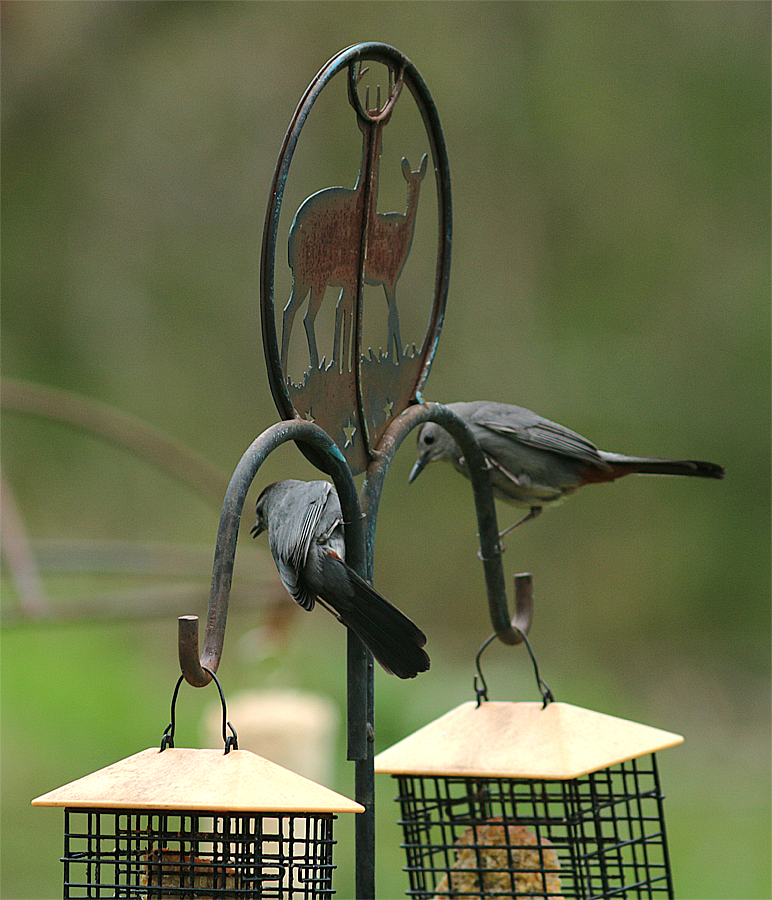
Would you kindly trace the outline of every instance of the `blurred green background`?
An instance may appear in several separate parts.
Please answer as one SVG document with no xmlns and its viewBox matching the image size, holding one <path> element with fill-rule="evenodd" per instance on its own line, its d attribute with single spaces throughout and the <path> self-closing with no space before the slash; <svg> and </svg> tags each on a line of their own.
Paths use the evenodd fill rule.
<svg viewBox="0 0 772 900">
<path fill-rule="evenodd" d="M 525 405 L 618 452 L 709 458 L 727 466 L 725 482 L 636 478 L 591 489 L 508 538 L 505 569 L 534 573 L 537 615 L 530 635 L 543 673 L 559 699 L 678 732 L 686 743 L 660 754 L 676 892 L 680 898 L 770 898 L 769 588 L 770 8 L 769 3 L 193 3 L 7 2 L 2 4 L 2 375 L 76 392 L 164 430 L 229 476 L 251 439 L 277 419 L 262 360 L 258 283 L 263 217 L 277 153 L 294 107 L 314 73 L 339 49 L 364 39 L 391 42 L 415 62 L 438 105 L 450 156 L 454 205 L 454 249 L 446 321 L 425 396 L 431 400 L 493 399 Z M 7 571 L 3 570 L 2 717 L 2 898 L 60 897 L 62 813 L 29 807 L 32 797 L 160 741 L 176 676 L 176 615 L 204 612 L 219 508 L 141 458 L 59 423 L 6 409 L 2 418 L 4 479 L 41 566 L 45 614 L 25 619 Z M 375 584 L 428 632 L 433 669 L 412 683 L 376 675 L 377 750 L 471 697 L 474 653 L 490 632 L 469 485 L 449 468 L 432 467 L 408 488 L 414 441 L 408 440 L 392 467 L 380 509 Z M 232 611 L 220 675 L 227 691 L 284 685 L 316 690 L 345 703 L 344 631 L 323 611 L 306 616 L 278 594 L 264 547 L 247 547 L 244 533 L 236 565 Z M 329 112 L 304 131 L 292 175 L 293 198 L 332 184 L 353 185 L 361 146 L 342 92 L 327 91 Z M 401 897 L 406 887 L 390 779 L 378 778 L 378 896 Z M 526 653 L 498 645 L 485 656 L 492 699 L 537 699 Z M 294 446 L 269 458 L 246 505 L 245 529 L 259 488 L 280 477 L 315 477 Z M 179 745 L 196 746 L 209 690 L 181 693 Z M 351 828 L 340 822 L 339 897 L 352 896 Z M 174 572 L 154 558 L 138 575 L 131 565 L 158 549 L 183 555 Z M 354 779 L 341 742 L 335 788 L 351 795 Z"/>
</svg>

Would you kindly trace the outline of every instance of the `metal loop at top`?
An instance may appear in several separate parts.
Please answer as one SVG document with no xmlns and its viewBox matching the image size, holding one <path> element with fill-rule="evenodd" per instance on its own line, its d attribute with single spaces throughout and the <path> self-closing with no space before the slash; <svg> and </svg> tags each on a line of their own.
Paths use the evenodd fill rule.
<svg viewBox="0 0 772 900">
<path fill-rule="evenodd" d="M 238 738 L 234 727 L 231 722 L 227 720 L 227 707 L 223 690 L 214 672 L 206 667 L 202 666 L 208 673 L 217 686 L 221 700 L 222 710 L 222 735 L 224 743 L 224 753 L 227 754 L 232 750 L 238 749 Z M 176 704 L 180 687 L 185 677 L 184 674 L 179 676 L 173 694 L 171 705 L 171 721 L 164 731 L 160 747 L 160 753 L 169 747 L 174 748 L 174 737 L 176 726 Z M 226 725 L 232 734 L 226 735 Z"/>
<path fill-rule="evenodd" d="M 348 94 L 350 103 L 360 119 L 375 122 L 385 123 L 390 117 L 403 85 L 405 65 L 409 60 L 397 51 L 384 57 L 382 61 L 389 67 L 389 88 L 386 102 L 382 108 L 378 103 L 375 109 L 370 109 L 367 104 L 362 105 L 357 88 L 358 83 L 368 70 L 362 67 L 362 52 L 367 45 L 359 45 L 360 53 L 354 56 L 349 65 Z M 342 54 L 346 54 L 350 51 L 344 50 Z"/>
</svg>

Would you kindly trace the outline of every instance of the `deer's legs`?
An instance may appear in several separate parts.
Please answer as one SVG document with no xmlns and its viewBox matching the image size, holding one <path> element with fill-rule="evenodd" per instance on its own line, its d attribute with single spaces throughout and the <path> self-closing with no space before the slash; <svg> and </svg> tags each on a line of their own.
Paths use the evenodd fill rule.
<svg viewBox="0 0 772 900">
<path fill-rule="evenodd" d="M 339 297 L 336 309 L 333 355 L 338 371 L 343 372 L 352 370 L 353 362 L 352 330 L 354 312 L 351 302 L 352 293 L 349 288 L 343 287 Z"/>
<path fill-rule="evenodd" d="M 315 371 L 319 368 L 319 363 L 318 352 L 314 328 L 315 318 L 323 300 L 326 285 L 322 284 L 321 286 L 312 286 L 311 289 L 309 303 L 304 319 L 304 325 L 307 337 L 309 352 L 311 369 Z"/>
<path fill-rule="evenodd" d="M 282 368 L 286 376 L 288 350 L 294 319 L 297 311 L 309 290 L 308 286 L 300 284 L 300 285 L 293 281 L 293 287 L 288 301 L 283 312 L 281 359 Z"/>
<path fill-rule="evenodd" d="M 395 363 L 399 362 L 403 352 L 401 341 L 399 323 L 399 316 L 394 285 L 390 290 L 384 285 L 388 307 L 388 343 L 387 356 L 391 356 L 393 347 L 395 352 L 394 359 Z"/>
</svg>

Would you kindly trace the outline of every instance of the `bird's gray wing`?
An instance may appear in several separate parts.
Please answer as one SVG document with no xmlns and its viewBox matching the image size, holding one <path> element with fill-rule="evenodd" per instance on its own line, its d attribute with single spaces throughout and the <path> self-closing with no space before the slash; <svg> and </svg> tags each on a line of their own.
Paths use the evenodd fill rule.
<svg viewBox="0 0 772 900">
<path fill-rule="evenodd" d="M 291 498 L 294 502 L 288 502 L 278 525 L 268 536 L 271 548 L 282 582 L 295 601 L 305 609 L 312 610 L 316 599 L 299 582 L 299 574 L 306 564 L 310 548 L 320 521 L 325 509 L 332 486 L 326 482 L 308 483 L 306 489 L 310 496 L 303 499 L 307 501 L 301 511 L 300 497 Z"/>
<path fill-rule="evenodd" d="M 474 423 L 498 435 L 513 439 L 523 444 L 563 455 L 578 460 L 582 460 L 602 468 L 609 468 L 594 444 L 574 431 L 537 415 L 528 410 L 512 406 L 507 412 L 501 412 L 495 409 L 478 413 L 474 417 Z"/>
</svg>

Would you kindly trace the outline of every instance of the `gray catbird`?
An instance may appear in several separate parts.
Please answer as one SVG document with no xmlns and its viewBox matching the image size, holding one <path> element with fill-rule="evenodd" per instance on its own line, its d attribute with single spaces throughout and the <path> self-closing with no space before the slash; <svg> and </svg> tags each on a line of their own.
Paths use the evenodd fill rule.
<svg viewBox="0 0 772 900">
<path fill-rule="evenodd" d="M 333 485 L 325 481 L 286 480 L 269 485 L 262 491 L 256 503 L 257 522 L 250 532 L 255 536 L 268 529 L 270 547 L 283 584 L 296 602 L 310 612 L 317 599 L 359 637 L 386 671 L 401 678 L 410 678 L 429 669 L 430 660 L 423 648 L 427 639 L 420 629 L 345 563 L 345 547 L 342 515 L 338 496 Z"/>
<path fill-rule="evenodd" d="M 544 507 L 557 502 L 584 485 L 611 481 L 632 473 L 723 478 L 725 469 L 716 464 L 702 461 L 631 457 L 599 450 L 589 441 L 575 432 L 521 407 L 488 401 L 452 403 L 448 405 L 471 429 L 485 454 L 495 497 L 514 505 L 531 509 L 528 515 L 503 532 L 501 536 L 540 513 Z M 439 425 L 429 422 L 420 427 L 418 435 L 418 458 L 408 478 L 411 483 L 429 463 L 439 460 L 448 461 L 461 473 L 469 477 L 465 461 L 457 442 Z"/>
</svg>

